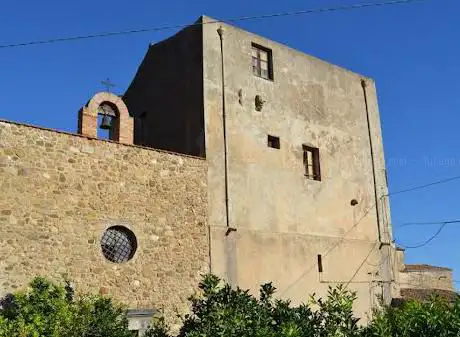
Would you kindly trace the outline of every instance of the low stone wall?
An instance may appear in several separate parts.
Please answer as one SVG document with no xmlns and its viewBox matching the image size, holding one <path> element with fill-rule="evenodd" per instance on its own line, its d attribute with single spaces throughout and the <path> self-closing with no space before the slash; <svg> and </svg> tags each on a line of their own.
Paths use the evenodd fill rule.
<svg viewBox="0 0 460 337">
<path fill-rule="evenodd" d="M 200 159 L 106 141 L 92 139 L 8 122 L 0 121 L 0 296 L 22 288 L 37 274 L 57 280 L 67 277 L 75 282 L 76 291 L 108 293 L 131 308 L 154 308 L 169 311 L 174 309 L 185 310 L 187 297 L 195 291 L 201 273 L 208 271 L 207 202 L 207 175 L 206 162 Z M 122 263 L 112 263 L 102 255 L 101 240 L 106 229 L 113 225 L 126 227 L 134 233 L 138 248 L 130 261 Z"/>
<path fill-rule="evenodd" d="M 401 288 L 426 289 L 436 289 L 452 291 L 454 290 L 452 275 L 452 270 L 447 268 L 423 265 L 405 265 L 404 270 L 400 274 L 400 278 Z"/>
</svg>

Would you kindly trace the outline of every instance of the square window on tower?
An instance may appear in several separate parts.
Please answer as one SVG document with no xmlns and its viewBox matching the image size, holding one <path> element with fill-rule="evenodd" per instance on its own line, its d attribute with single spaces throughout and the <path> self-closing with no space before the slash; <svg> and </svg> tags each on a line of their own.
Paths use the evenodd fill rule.
<svg viewBox="0 0 460 337">
<path fill-rule="evenodd" d="M 319 150 L 320 149 L 304 145 L 303 146 L 303 162 L 305 171 L 305 175 L 308 179 L 320 181 L 321 180 Z"/>
<path fill-rule="evenodd" d="M 252 69 L 254 75 L 268 80 L 273 80 L 273 62 L 272 51 L 269 49 L 256 44 L 252 42 Z"/>
<path fill-rule="evenodd" d="M 275 136 L 268 135 L 267 140 L 267 146 L 271 148 L 280 149 L 280 138 Z"/>
</svg>

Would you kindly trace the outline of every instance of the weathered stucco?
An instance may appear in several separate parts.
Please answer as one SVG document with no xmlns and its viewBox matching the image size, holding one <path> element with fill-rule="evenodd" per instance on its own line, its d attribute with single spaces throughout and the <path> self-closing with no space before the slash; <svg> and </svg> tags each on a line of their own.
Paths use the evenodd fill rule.
<svg viewBox="0 0 460 337">
<path fill-rule="evenodd" d="M 387 191 L 383 150 L 375 87 L 372 80 L 366 79 L 370 128 L 373 145 L 380 224 L 376 216 L 371 153 L 364 95 L 361 83 L 363 77 L 258 36 L 225 24 L 205 24 L 203 29 L 204 91 L 206 130 L 206 157 L 209 164 L 208 179 L 209 222 L 212 235 L 212 269 L 236 284 L 256 290 L 259 284 L 266 281 L 273 281 L 281 295 L 299 301 L 307 299 L 307 295 L 312 292 L 323 294 L 331 283 L 321 282 L 316 263 L 318 254 L 323 255 L 324 271 L 323 280 L 347 283 L 351 279 L 350 287 L 358 291 L 357 311 L 363 315 L 370 314 L 370 293 L 390 284 L 393 271 L 388 253 L 395 254 L 389 245 L 380 246 L 378 230 L 380 225 L 381 242 L 389 243 L 389 210 L 382 205 Z M 237 229 L 226 236 L 224 169 L 224 156 L 221 51 L 219 35 L 216 31 L 220 25 L 223 29 L 223 54 L 225 73 L 226 126 L 228 148 L 229 224 Z M 251 46 L 253 42 L 272 50 L 274 67 L 274 82 L 252 75 Z M 304 174 L 302 144 L 320 148 L 322 181 L 307 180 Z M 279 150 L 267 147 L 267 134 L 280 137 L 281 146 Z M 266 102 L 260 112 L 254 108 L 255 95 L 261 95 Z M 353 207 L 349 204 L 355 198 L 359 204 Z"/>
<path fill-rule="evenodd" d="M 101 289 L 132 308 L 154 308 L 171 312 L 175 309 L 182 311 L 187 307 L 187 299 L 196 289 L 200 274 L 208 270 L 207 203 L 206 164 L 204 160 L 163 152 L 4 122 L 0 122 L 0 296 L 23 287 L 37 274 L 61 281 L 64 274 L 75 283 L 77 291 L 97 292 Z M 119 264 L 109 262 L 102 255 L 100 241 L 104 230 L 111 225 L 125 225 L 137 235 L 138 249 L 132 260 Z"/>
<path fill-rule="evenodd" d="M 151 47 L 125 97 L 132 111 L 151 101 L 155 109 L 146 108 L 144 130 L 148 130 L 147 145 L 175 149 L 177 141 L 188 137 L 182 127 L 187 114 L 204 123 L 189 130 L 204 130 L 204 152 L 208 166 L 208 220 L 211 236 L 211 270 L 234 284 L 256 291 L 260 283 L 272 280 L 279 289 L 279 294 L 297 302 L 305 300 L 312 291 L 324 296 L 329 285 L 351 281 L 350 287 L 358 291 L 357 312 L 363 316 L 369 315 L 377 293 L 383 292 L 388 304 L 391 296 L 398 294 L 397 277 L 394 264 L 396 251 L 391 243 L 390 214 L 388 205 L 384 158 L 376 90 L 372 80 L 229 25 L 211 22 L 211 18 L 203 17 L 198 21 L 206 23 L 199 29 L 185 29 L 166 41 Z M 274 82 L 252 75 L 251 43 L 271 49 L 273 54 Z M 319 147 L 322 181 L 307 180 L 304 175 L 302 145 Z M 180 65 L 200 68 L 188 70 L 194 76 L 185 76 L 179 71 L 168 71 L 167 81 L 159 64 L 170 64 L 171 58 Z M 191 85 L 182 101 L 169 105 L 164 99 L 154 100 L 152 95 L 174 99 L 185 83 Z M 267 135 L 280 137 L 280 150 L 267 147 Z M 266 101 L 261 111 L 254 108 L 256 94 Z M 323 258 L 324 271 L 320 276 L 316 266 L 319 253 Z M 228 171 L 228 216 L 226 202 L 225 175 Z M 223 28 L 223 57 L 218 30 L 219 26 Z M 182 52 L 186 46 L 191 47 L 192 58 Z M 201 50 L 201 60 L 197 59 L 198 44 Z M 195 153 L 183 146 L 180 151 Z M 222 59 L 225 76 L 222 78 Z M 224 129 L 224 101 L 226 117 Z M 350 205 L 354 198 L 358 205 Z M 227 166 L 224 153 L 227 148 Z M 196 86 L 203 86 L 199 93 Z M 196 42 L 192 48 L 190 41 Z"/>
</svg>

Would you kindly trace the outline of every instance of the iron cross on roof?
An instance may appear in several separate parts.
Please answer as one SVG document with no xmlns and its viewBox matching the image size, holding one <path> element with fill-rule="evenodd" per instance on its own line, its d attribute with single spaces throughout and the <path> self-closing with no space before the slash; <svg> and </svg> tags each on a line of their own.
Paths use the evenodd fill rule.
<svg viewBox="0 0 460 337">
<path fill-rule="evenodd" d="M 109 92 L 112 90 L 110 89 L 116 86 L 115 84 L 111 82 L 109 78 L 105 79 L 107 80 L 100 81 L 102 82 L 100 83 L 106 87 L 106 91 Z"/>
</svg>

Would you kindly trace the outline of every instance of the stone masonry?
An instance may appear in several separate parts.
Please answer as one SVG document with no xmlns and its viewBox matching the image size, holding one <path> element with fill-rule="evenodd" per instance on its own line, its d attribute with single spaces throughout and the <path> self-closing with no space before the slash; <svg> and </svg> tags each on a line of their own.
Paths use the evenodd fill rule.
<svg viewBox="0 0 460 337">
<path fill-rule="evenodd" d="M 196 288 L 202 273 L 208 271 L 207 202 L 207 173 L 205 161 L 201 159 L 48 130 L 4 121 L 0 122 L 0 296 L 22 288 L 37 274 L 59 281 L 66 277 L 75 282 L 76 291 L 107 293 L 132 308 L 153 308 L 170 312 L 177 309 L 183 311 L 187 306 L 187 299 Z M 105 229 L 113 225 L 122 225 L 132 230 L 137 238 L 138 249 L 131 261 L 119 264 L 106 261 L 101 251 L 100 241 Z"/>
<path fill-rule="evenodd" d="M 435 294 L 439 295 L 448 299 L 454 299 L 457 295 L 453 281 L 452 270 L 449 268 L 424 264 L 405 264 L 405 254 L 404 249 L 398 247 L 397 251 L 396 260 L 399 272 L 398 277 L 398 282 L 400 286 L 400 296 L 396 299 L 396 303 L 398 304 L 410 299 L 425 300 Z"/>
<path fill-rule="evenodd" d="M 297 303 L 306 301 L 312 292 L 324 296 L 329 287 L 344 283 L 358 293 L 354 311 L 365 321 L 371 317 L 381 295 L 388 304 L 401 295 L 400 286 L 415 273 L 402 275 L 400 268 L 403 258 L 393 242 L 385 162 L 376 87 L 373 80 L 233 26 L 202 16 L 193 26 L 185 28 L 170 38 L 150 46 L 132 82 L 122 97 L 100 92 L 79 111 L 79 136 L 0 121 L 0 295 L 22 287 L 35 275 L 42 274 L 58 280 L 64 275 L 76 282 L 77 290 L 107 292 L 134 309 L 143 308 L 185 311 L 188 296 L 195 290 L 201 273 L 209 270 L 231 283 L 257 293 L 260 284 L 272 281 L 278 289 L 277 295 Z M 137 236 L 138 248 L 132 260 L 119 264 L 108 262 L 103 256 L 100 243 L 106 229 L 114 225 L 126 226 Z M 105 103 L 116 110 L 109 141 L 97 140 L 97 120 Z M 452 281 L 446 271 L 424 273 L 427 282 L 445 285 Z M 316 173 L 311 175 L 307 148 L 314 149 Z M 261 77 L 264 52 L 270 77 Z"/>
</svg>

